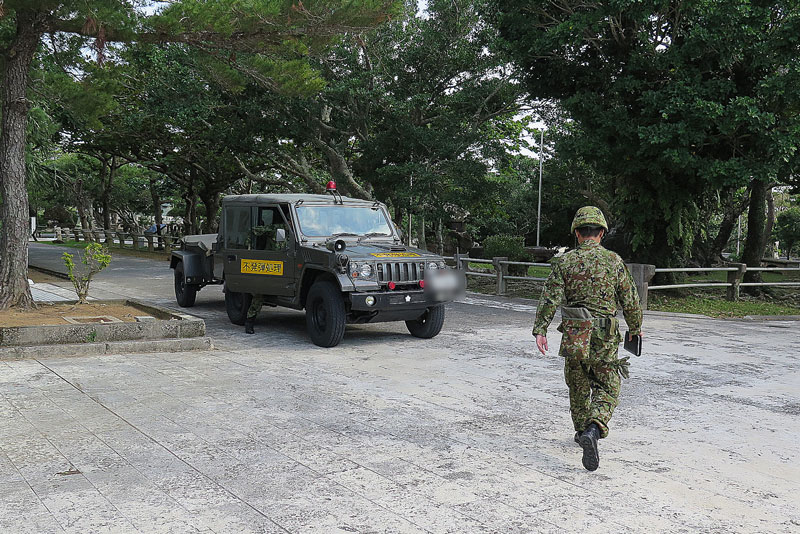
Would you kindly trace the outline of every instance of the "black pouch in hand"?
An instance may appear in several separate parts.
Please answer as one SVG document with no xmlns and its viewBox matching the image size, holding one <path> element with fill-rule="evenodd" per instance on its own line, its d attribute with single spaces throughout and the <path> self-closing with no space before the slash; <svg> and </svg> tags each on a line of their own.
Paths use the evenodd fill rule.
<svg viewBox="0 0 800 534">
<path fill-rule="evenodd" d="M 635 335 L 631 336 L 629 331 L 625 334 L 624 345 L 624 349 L 630 352 L 636 356 L 641 356 L 642 340 L 641 335 Z"/>
</svg>

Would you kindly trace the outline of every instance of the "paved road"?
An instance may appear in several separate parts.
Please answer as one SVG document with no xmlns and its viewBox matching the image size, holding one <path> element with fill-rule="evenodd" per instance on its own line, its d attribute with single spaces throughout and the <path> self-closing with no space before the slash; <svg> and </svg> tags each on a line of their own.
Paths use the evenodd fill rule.
<svg viewBox="0 0 800 534">
<path fill-rule="evenodd" d="M 573 443 L 561 362 L 555 354 L 534 358 L 530 332 L 534 303 L 471 295 L 449 306 L 444 332 L 431 341 L 413 339 L 400 323 L 352 326 L 339 347 L 324 350 L 308 343 L 302 313 L 271 309 L 261 314 L 253 337 L 226 322 L 219 287 L 203 289 L 192 312 L 205 318 L 219 350 L 207 353 L 145 354 L 0 362 L 0 529 L 4 532 L 366 532 L 480 533 L 571 532 L 798 532 L 800 387 L 798 323 L 707 320 L 649 314 L 646 318 L 646 355 L 634 361 L 607 439 L 601 443 L 601 467 L 589 474 L 580 465 L 580 449 Z M 97 280 L 95 294 L 130 295 L 172 305 L 170 272 L 159 264 L 143 280 L 124 271 Z M 549 334 L 554 347 L 560 338 L 553 327 Z"/>
</svg>

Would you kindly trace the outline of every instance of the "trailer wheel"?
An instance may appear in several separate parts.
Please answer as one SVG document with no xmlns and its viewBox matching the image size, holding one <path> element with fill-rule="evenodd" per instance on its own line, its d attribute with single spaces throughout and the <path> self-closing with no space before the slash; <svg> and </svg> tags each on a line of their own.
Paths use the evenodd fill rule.
<svg viewBox="0 0 800 534">
<path fill-rule="evenodd" d="M 225 299 L 226 309 L 229 319 L 233 324 L 240 325 L 244 325 L 247 317 L 247 312 L 250 306 L 252 299 L 252 294 L 248 293 L 241 293 L 232 291 L 225 289 Z"/>
<path fill-rule="evenodd" d="M 182 307 L 190 307 L 194 306 L 198 289 L 198 285 L 186 284 L 184 274 L 183 262 L 178 262 L 174 269 L 174 286 L 177 303 Z"/>
<path fill-rule="evenodd" d="M 425 339 L 429 339 L 434 337 L 440 333 L 444 322 L 445 314 L 445 310 L 444 305 L 438 305 L 430 307 L 418 320 L 406 321 L 406 325 L 412 336 Z"/>
<path fill-rule="evenodd" d="M 308 334 L 314 344 L 323 347 L 332 347 L 338 345 L 344 336 L 346 320 L 346 312 L 343 298 L 339 289 L 330 281 L 318 281 L 313 284 L 309 291 L 306 303 L 306 321 Z"/>
</svg>

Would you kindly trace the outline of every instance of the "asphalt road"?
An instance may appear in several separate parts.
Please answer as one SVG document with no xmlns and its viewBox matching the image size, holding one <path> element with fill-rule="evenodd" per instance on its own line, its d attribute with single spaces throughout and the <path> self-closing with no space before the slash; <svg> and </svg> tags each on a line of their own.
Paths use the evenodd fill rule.
<svg viewBox="0 0 800 534">
<path fill-rule="evenodd" d="M 660 314 L 645 315 L 645 355 L 633 360 L 607 440 L 602 440 L 600 470 L 589 474 L 580 465 L 581 451 L 573 442 L 555 322 L 549 332 L 551 354 L 537 357 L 530 330 L 535 308 L 534 302 L 471 295 L 448 306 L 444 331 L 431 341 L 412 338 L 401 323 L 349 326 L 341 346 L 324 350 L 308 342 L 302 312 L 265 308 L 251 337 L 227 322 L 220 287 L 203 288 L 191 313 L 205 318 L 217 351 L 62 358 L 0 362 L 0 526 L 3 532 L 424 532 L 428 533 L 621 532 L 798 532 L 800 525 L 797 497 L 800 486 L 798 427 L 800 423 L 800 329 L 795 321 L 725 321 Z M 94 284 L 94 295 L 131 296 L 175 307 L 167 264 L 120 257 Z M 39 251 L 48 245 L 33 245 L 30 263 L 61 252 Z"/>
</svg>

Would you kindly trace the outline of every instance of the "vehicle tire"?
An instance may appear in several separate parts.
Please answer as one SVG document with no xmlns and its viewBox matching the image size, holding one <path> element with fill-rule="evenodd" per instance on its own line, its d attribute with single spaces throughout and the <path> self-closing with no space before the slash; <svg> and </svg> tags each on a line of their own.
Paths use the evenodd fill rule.
<svg viewBox="0 0 800 534">
<path fill-rule="evenodd" d="M 177 303 L 182 307 L 190 307 L 194 306 L 198 289 L 198 285 L 188 284 L 185 283 L 184 270 L 182 262 L 178 262 L 174 269 L 174 286 Z"/>
<path fill-rule="evenodd" d="M 339 289 L 334 283 L 327 281 L 318 281 L 313 284 L 309 291 L 306 303 L 306 322 L 308 334 L 314 344 L 323 347 L 333 347 L 340 343 L 344 335 L 346 320 L 346 312 L 343 298 Z"/>
<path fill-rule="evenodd" d="M 230 321 L 236 325 L 244 325 L 247 317 L 247 313 L 252 300 L 252 294 L 248 293 L 242 293 L 231 291 L 226 289 L 225 294 L 225 298 L 226 310 Z"/>
<path fill-rule="evenodd" d="M 439 304 L 431 307 L 418 319 L 405 322 L 408 329 L 411 334 L 416 337 L 426 339 L 432 338 L 439 334 L 444 323 L 445 313 L 444 305 Z"/>
</svg>

